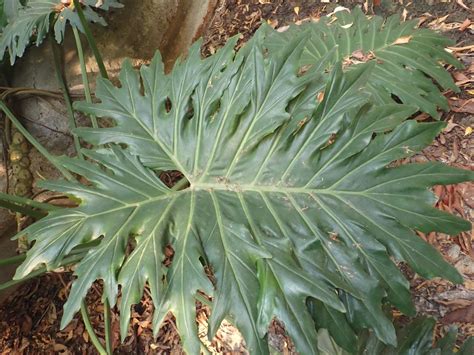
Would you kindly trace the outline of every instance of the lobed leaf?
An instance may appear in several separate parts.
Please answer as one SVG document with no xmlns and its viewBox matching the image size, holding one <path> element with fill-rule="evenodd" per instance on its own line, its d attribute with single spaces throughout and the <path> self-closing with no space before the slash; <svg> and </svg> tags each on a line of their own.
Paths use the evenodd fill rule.
<svg viewBox="0 0 474 355">
<path fill-rule="evenodd" d="M 381 306 L 387 300 L 406 314 L 414 313 L 407 282 L 392 260 L 403 260 L 424 277 L 442 276 L 454 282 L 462 282 L 462 276 L 413 231 L 454 233 L 471 228 L 468 222 L 433 208 L 434 198 L 429 188 L 436 184 L 451 184 L 474 178 L 474 173 L 433 163 L 390 166 L 391 162 L 410 156 L 428 145 L 446 124 L 407 120 L 418 108 L 394 103 L 373 107 L 370 94 L 377 63 L 366 63 L 346 72 L 337 63 L 328 78 L 325 71 L 332 54 L 326 55 L 305 72 L 299 66 L 309 39 L 305 31 L 274 52 L 266 49 L 272 38 L 263 28 L 240 52 L 234 53 L 235 38 L 213 56 L 201 60 L 198 43 L 191 48 L 187 58 L 177 63 L 170 74 L 165 74 L 159 54 L 138 72 L 126 61 L 120 74 L 121 86 L 116 88 L 109 80 L 99 79 L 96 95 L 100 103 L 78 103 L 75 107 L 85 113 L 114 120 L 113 128 L 80 128 L 76 133 L 97 147 L 85 152 L 89 161 L 63 157 L 63 166 L 86 179 L 89 183 L 43 182 L 45 188 L 70 194 L 81 200 L 79 207 L 56 211 L 24 230 L 35 243 L 14 277 L 23 278 L 42 263 L 52 270 L 73 247 L 94 240 L 100 241 L 78 265 L 74 284 L 64 310 L 63 327 L 71 320 L 94 280 L 104 280 L 104 296 L 114 305 L 121 286 L 121 338 L 127 335 L 131 305 L 139 301 L 145 285 L 149 285 L 155 307 L 154 324 L 155 334 L 167 313 L 174 313 L 186 352 L 193 354 L 201 349 L 195 321 L 195 294 L 201 291 L 212 298 L 212 313 L 208 324 L 211 338 L 225 317 L 239 328 L 251 353 L 269 353 L 265 338 L 270 320 L 281 319 L 300 353 L 318 353 L 317 328 L 324 327 L 347 349 L 357 340 L 356 330 L 371 329 L 382 343 L 396 345 L 396 332 Z M 155 174 L 165 170 L 179 170 L 190 184 L 178 192 L 166 187 Z M 169 247 L 175 252 L 171 264 L 163 264 Z"/>
<path fill-rule="evenodd" d="M 341 11 L 330 17 L 323 17 L 317 22 L 309 22 L 298 26 L 293 25 L 284 33 L 271 32 L 266 44 L 270 51 L 278 52 L 279 48 L 289 41 L 300 32 L 309 32 L 309 38 L 304 52 L 300 60 L 301 65 L 310 65 L 319 60 L 335 48 L 332 64 L 342 61 L 350 68 L 365 62 L 374 62 L 375 65 L 368 88 L 375 103 L 384 104 L 393 102 L 393 95 L 406 104 L 413 105 L 436 118 L 440 118 L 436 108 L 449 109 L 447 100 L 440 92 L 438 86 L 445 90 L 459 91 L 450 75 L 443 67 L 442 62 L 458 68 L 463 65 L 445 50 L 445 46 L 452 44 L 450 40 L 430 30 L 417 28 L 417 20 L 401 22 L 399 16 L 394 15 L 385 20 L 379 16 L 367 17 L 358 6 L 352 12 Z"/>
<path fill-rule="evenodd" d="M 49 33 L 50 29 L 54 29 L 55 38 L 58 43 L 63 41 L 66 25 L 68 22 L 83 32 L 83 28 L 75 11 L 69 6 L 65 6 L 61 0 L 27 0 L 24 6 L 17 0 L 6 0 L 3 6 L 8 17 L 8 24 L 4 27 L 3 31 L 0 35 L 0 61 L 7 50 L 9 54 L 11 65 L 13 65 L 17 57 L 22 57 L 33 36 L 36 47 L 40 45 Z M 121 7 L 122 5 L 114 0 L 109 0 L 98 2 L 95 0 L 85 0 L 80 2 L 84 5 L 84 14 L 87 20 L 93 22 L 106 26 L 105 20 L 92 10 L 94 9 L 102 9 L 106 10 L 112 7 Z"/>
</svg>

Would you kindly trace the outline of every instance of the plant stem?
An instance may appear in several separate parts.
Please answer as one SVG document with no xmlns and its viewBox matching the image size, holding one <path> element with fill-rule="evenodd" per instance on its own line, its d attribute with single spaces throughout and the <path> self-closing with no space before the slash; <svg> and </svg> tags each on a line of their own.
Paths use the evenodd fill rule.
<svg viewBox="0 0 474 355">
<path fill-rule="evenodd" d="M 95 333 L 89 317 L 88 314 L 87 310 L 87 306 L 84 300 L 81 303 L 81 313 L 83 320 L 84 324 L 93 344 L 99 353 L 101 355 L 107 355 L 107 352 L 97 337 Z"/>
<path fill-rule="evenodd" d="M 90 91 L 90 87 L 84 57 L 83 49 L 78 29 L 72 25 L 73 32 L 75 39 L 78 56 L 80 63 L 82 80 L 84 88 L 85 97 L 87 103 L 92 103 L 92 97 Z M 91 114 L 90 116 L 93 128 L 98 128 L 98 124 L 96 116 Z"/>
<path fill-rule="evenodd" d="M 212 309 L 213 306 L 212 301 L 208 300 L 208 299 L 198 292 L 197 292 L 194 297 L 196 300 L 207 306 Z"/>
<path fill-rule="evenodd" d="M 35 208 L 46 211 L 51 211 L 60 209 L 61 208 L 50 204 L 39 202 L 28 198 L 2 193 L 0 191 L 0 201 L 5 201 L 14 204 L 16 204 L 33 208 Z"/>
<path fill-rule="evenodd" d="M 47 160 L 57 169 L 61 172 L 66 179 L 70 181 L 75 181 L 74 176 L 59 163 L 56 157 L 50 154 L 22 125 L 19 121 L 10 110 L 3 101 L 0 101 L 0 108 L 7 116 L 17 129 Z"/>
<path fill-rule="evenodd" d="M 0 284 L 0 291 L 11 287 L 18 284 L 35 277 L 39 276 L 43 274 L 47 271 L 45 267 L 42 267 L 32 272 L 25 277 L 20 280 L 13 280 Z"/>
<path fill-rule="evenodd" d="M 19 205 L 14 203 L 3 201 L 0 198 L 0 208 L 4 208 L 17 213 L 39 219 L 45 216 L 46 215 L 44 212 L 35 210 L 30 208 Z"/>
<path fill-rule="evenodd" d="M 109 302 L 107 298 L 105 298 L 104 305 L 104 313 L 105 335 L 105 339 L 106 349 L 108 354 L 112 354 L 113 353 L 112 348 L 112 334 L 111 319 L 112 315 L 111 314 L 111 310 Z"/>
<path fill-rule="evenodd" d="M 26 259 L 26 254 L 19 254 L 21 255 L 16 255 L 16 256 L 0 260 L 0 266 L 10 265 L 12 264 L 16 264 L 20 263 Z"/>
<path fill-rule="evenodd" d="M 81 5 L 78 0 L 73 0 L 74 6 L 76 10 L 81 23 L 88 42 L 96 60 L 100 73 L 103 78 L 108 79 L 108 75 L 100 53 L 98 49 L 95 41 L 87 21 L 84 15 Z"/>
<path fill-rule="evenodd" d="M 61 55 L 59 46 L 54 39 L 50 40 L 52 47 L 54 60 L 56 77 L 59 84 L 61 88 L 64 98 L 68 114 L 69 128 L 73 135 L 74 144 L 78 156 L 83 160 L 80 143 L 79 139 L 77 135 L 73 133 L 74 129 L 77 127 L 74 115 L 74 111 L 72 106 L 72 102 L 70 97 L 69 92 L 63 72 L 61 62 Z"/>
<path fill-rule="evenodd" d="M 178 191 L 185 187 L 189 182 L 185 176 L 178 181 L 176 183 L 171 189 L 173 191 Z"/>
</svg>

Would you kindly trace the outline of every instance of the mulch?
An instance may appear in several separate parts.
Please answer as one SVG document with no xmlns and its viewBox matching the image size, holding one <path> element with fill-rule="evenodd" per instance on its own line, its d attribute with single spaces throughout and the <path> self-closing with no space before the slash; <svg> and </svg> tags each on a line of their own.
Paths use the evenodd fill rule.
<svg viewBox="0 0 474 355">
<path fill-rule="evenodd" d="M 464 69 L 455 71 L 450 68 L 453 77 L 462 90 L 459 94 L 445 92 L 451 106 L 451 111 L 444 113 L 442 119 L 448 123 L 447 127 L 433 143 L 421 153 L 411 158 L 410 161 L 440 161 L 453 166 L 474 170 L 474 132 L 474 49 L 471 42 L 474 28 L 469 19 L 470 13 L 455 0 L 431 6 L 430 1 L 413 3 L 408 1 L 394 1 L 394 7 L 387 9 L 366 7 L 369 13 L 374 10 L 385 15 L 396 12 L 402 13 L 406 18 L 422 18 L 422 25 L 441 31 L 458 42 L 451 50 L 465 65 Z M 40 353 L 79 354 L 96 354 L 80 316 L 76 317 L 63 331 L 58 330 L 62 312 L 62 307 L 67 297 L 73 278 L 69 269 L 24 283 L 0 307 L 0 351 L 4 354 L 36 354 Z M 437 248 L 465 277 L 464 285 L 454 285 L 442 279 L 425 280 L 412 272 L 406 265 L 400 264 L 401 268 L 409 278 L 414 302 L 419 314 L 430 315 L 437 319 L 436 337 L 441 337 L 451 325 L 459 327 L 460 335 L 458 345 L 474 333 L 474 240 L 472 230 L 450 238 L 440 233 L 418 234 Z M 276 28 L 309 18 L 316 19 L 334 10 L 335 4 L 311 1 L 281 0 L 219 0 L 215 14 L 204 32 L 203 55 L 213 54 L 231 36 L 241 33 L 240 45 L 247 41 L 263 21 Z M 159 354 L 182 354 L 179 337 L 172 316 L 166 320 L 155 340 L 152 335 L 151 322 L 153 308 L 149 293 L 146 289 L 142 301 L 132 309 L 132 319 L 128 336 L 124 343 L 120 343 L 118 316 L 115 308 L 112 315 L 113 341 L 116 354 L 142 353 Z M 228 323 L 224 322 L 215 338 L 209 343 L 206 333 L 209 308 L 197 301 L 197 322 L 202 341 L 211 353 L 245 353 L 245 344 L 238 330 Z M 438 208 L 474 221 L 474 183 L 465 183 L 456 185 L 435 188 L 434 192 L 439 198 L 437 204 Z M 96 282 L 88 294 L 87 302 L 91 320 L 99 337 L 104 339 L 103 318 L 103 306 L 101 302 L 101 282 Z M 270 328 L 269 343 L 283 353 L 293 353 L 293 346 L 281 323 L 273 322 Z M 339 1 L 338 6 L 364 5 L 365 1 Z M 166 177 L 170 186 L 177 177 L 173 173 Z M 428 119 L 424 114 L 415 118 L 422 121 Z M 465 0 L 462 4 L 472 6 L 471 2 Z"/>
</svg>

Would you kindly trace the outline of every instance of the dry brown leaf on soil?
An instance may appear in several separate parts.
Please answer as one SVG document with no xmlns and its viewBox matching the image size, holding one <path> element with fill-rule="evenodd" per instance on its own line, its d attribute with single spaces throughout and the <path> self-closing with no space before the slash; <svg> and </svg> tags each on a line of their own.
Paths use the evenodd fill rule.
<svg viewBox="0 0 474 355">
<path fill-rule="evenodd" d="M 474 114 L 474 98 L 469 99 L 465 100 L 461 99 L 456 99 L 451 98 L 449 101 L 451 111 L 459 113 L 465 113 Z"/>
<path fill-rule="evenodd" d="M 449 324 L 457 322 L 468 323 L 474 323 L 474 304 L 472 304 L 468 307 L 464 308 L 455 310 L 449 313 L 444 317 L 442 318 L 441 322 L 445 324 Z"/>
<path fill-rule="evenodd" d="M 412 37 L 411 35 L 409 36 L 404 36 L 397 39 L 391 44 L 395 45 L 404 44 L 409 43 Z"/>
<path fill-rule="evenodd" d="M 468 18 L 466 18 L 466 19 L 461 25 L 459 29 L 461 31 L 465 31 L 471 24 L 472 23 L 470 19 Z"/>
<path fill-rule="evenodd" d="M 450 50 L 454 52 L 460 52 L 469 51 L 467 52 L 474 50 L 474 45 L 467 45 L 469 46 L 455 47 L 446 47 Z"/>
<path fill-rule="evenodd" d="M 458 72 L 460 71 L 452 73 L 452 75 L 454 78 L 456 82 L 454 83 L 458 86 L 461 86 L 474 81 L 474 78 L 470 78 L 463 72 Z"/>
<path fill-rule="evenodd" d="M 463 0 L 456 0 L 456 3 L 465 9 L 469 11 L 472 11 L 468 6 L 464 4 Z"/>
</svg>

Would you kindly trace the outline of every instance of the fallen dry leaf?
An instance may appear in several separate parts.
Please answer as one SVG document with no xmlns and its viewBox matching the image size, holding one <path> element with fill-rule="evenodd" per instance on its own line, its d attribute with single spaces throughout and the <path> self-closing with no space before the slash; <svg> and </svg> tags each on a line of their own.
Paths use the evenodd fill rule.
<svg viewBox="0 0 474 355">
<path fill-rule="evenodd" d="M 411 40 L 412 36 L 411 35 L 409 36 L 404 36 L 397 39 L 391 44 L 395 45 L 410 43 L 408 42 Z"/>
<path fill-rule="evenodd" d="M 449 313 L 444 317 L 440 321 L 445 324 L 449 324 L 459 322 L 473 323 L 474 321 L 474 304 L 471 304 L 469 307 L 458 309 Z"/>
<path fill-rule="evenodd" d="M 456 0 L 456 3 L 465 9 L 469 11 L 471 10 L 468 6 L 464 4 L 463 0 Z"/>
<path fill-rule="evenodd" d="M 468 17 L 461 25 L 459 29 L 461 31 L 465 31 L 471 24 L 472 23 L 470 19 Z"/>
<path fill-rule="evenodd" d="M 462 100 L 463 99 L 457 100 L 455 100 L 449 99 L 449 103 L 452 111 L 454 112 L 461 113 L 465 113 L 474 114 L 474 99 Z"/>
<path fill-rule="evenodd" d="M 464 283 L 464 285 L 467 289 L 472 290 L 474 290 L 474 280 L 466 280 Z"/>
</svg>

